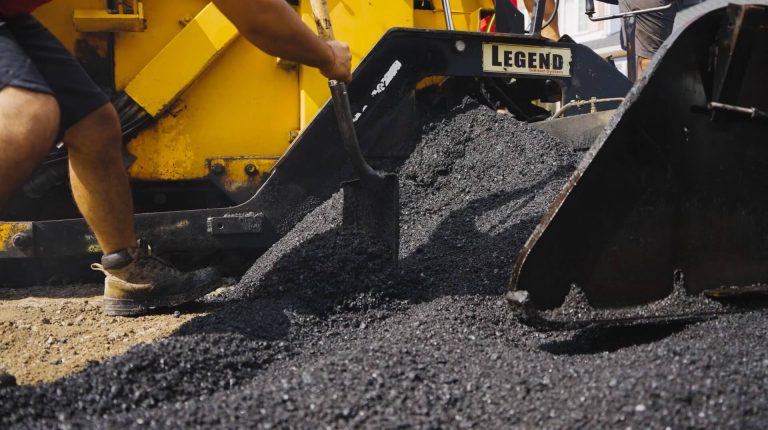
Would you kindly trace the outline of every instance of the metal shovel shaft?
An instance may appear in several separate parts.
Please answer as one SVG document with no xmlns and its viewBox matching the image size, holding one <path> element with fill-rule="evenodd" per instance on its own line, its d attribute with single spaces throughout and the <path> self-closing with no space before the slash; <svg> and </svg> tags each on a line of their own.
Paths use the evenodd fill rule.
<svg viewBox="0 0 768 430">
<path fill-rule="evenodd" d="M 342 144 L 351 161 L 356 174 L 361 178 L 382 178 L 382 175 L 370 167 L 363 155 L 358 141 L 356 133 L 346 86 L 343 82 L 329 80 L 329 86 L 331 91 L 333 107 L 341 136 Z"/>
<path fill-rule="evenodd" d="M 360 180 L 350 181 L 343 184 L 344 199 L 343 225 L 358 225 L 366 229 L 380 240 L 387 246 L 392 260 L 396 263 L 399 257 L 399 183 L 396 175 L 380 173 L 370 167 L 363 155 L 358 141 L 346 86 L 343 82 L 328 80 L 335 114 L 341 137 L 342 144 L 349 157 L 355 172 Z M 324 40 L 333 40 L 334 37 L 326 0 L 310 0 L 319 36 Z"/>
</svg>

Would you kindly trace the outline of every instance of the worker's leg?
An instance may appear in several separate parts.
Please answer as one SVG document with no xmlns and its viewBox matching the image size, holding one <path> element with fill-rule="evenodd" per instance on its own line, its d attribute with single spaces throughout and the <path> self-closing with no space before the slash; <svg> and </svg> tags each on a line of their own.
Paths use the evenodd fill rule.
<svg viewBox="0 0 768 430">
<path fill-rule="evenodd" d="M 550 19 L 553 13 L 555 14 L 550 24 L 542 30 L 542 36 L 555 41 L 559 40 L 561 36 L 559 30 L 559 25 L 557 12 L 555 9 L 555 4 L 554 0 L 546 0 L 545 13 L 545 20 Z"/>
<path fill-rule="evenodd" d="M 14 163 L 15 169 L 3 168 L 1 173 L 0 198 L 5 197 L 23 184 L 49 150 L 56 137 L 65 130 L 63 139 L 68 148 L 73 192 L 77 203 L 103 249 L 107 253 L 136 246 L 132 216 L 132 204 L 127 177 L 121 156 L 121 133 L 117 114 L 104 94 L 58 40 L 30 15 L 21 15 L 5 20 L 0 28 L 0 53 L 4 67 L 13 76 L 1 94 L 8 93 L 1 100 L 8 104 L 9 115 L 0 119 L 7 123 L 0 124 L 0 134 L 10 134 L 25 144 L 4 141 L 0 167 Z"/>
<path fill-rule="evenodd" d="M 52 147 L 59 129 L 60 119 L 60 109 L 52 91 L 20 45 L 11 29 L 12 25 L 4 20 L 0 19 L 0 208 L 26 182 Z"/>
<path fill-rule="evenodd" d="M 637 56 L 637 75 L 638 77 L 642 75 L 648 67 L 650 64 L 651 60 L 652 59 L 641 56 Z"/>
<path fill-rule="evenodd" d="M 677 10 L 675 4 L 669 9 L 650 13 L 637 16 L 635 35 L 637 62 L 637 75 L 640 76 L 647 68 L 656 52 L 672 31 Z M 625 12 L 664 6 L 669 4 L 670 0 L 619 0 L 619 12 Z"/>
<path fill-rule="evenodd" d="M 555 4 L 554 0 L 541 0 L 546 1 L 543 22 L 544 23 L 555 13 L 550 24 L 542 30 L 542 36 L 555 41 L 560 39 L 559 25 L 557 13 L 555 10 Z M 525 0 L 524 2 L 530 16 L 532 17 L 534 10 L 535 3 L 534 0 Z"/>
<path fill-rule="evenodd" d="M 112 104 L 107 103 L 78 122 L 68 129 L 64 137 L 64 143 L 68 147 L 71 184 L 74 197 L 81 212 L 91 227 L 105 255 L 137 245 L 134 229 L 132 195 L 130 191 L 128 177 L 123 163 L 121 131 L 117 114 Z"/>
<path fill-rule="evenodd" d="M 0 90 L 0 207 L 26 182 L 52 147 L 59 127 L 59 108 L 55 99 L 52 95 L 9 86 Z"/>
<path fill-rule="evenodd" d="M 36 80 L 56 97 L 60 112 L 60 129 L 65 131 L 63 140 L 68 150 L 71 182 L 74 196 L 78 206 L 94 232 L 105 254 L 101 264 L 92 267 L 105 273 L 104 309 L 108 315 L 139 315 L 154 307 L 173 306 L 199 298 L 218 286 L 220 277 L 213 269 L 205 269 L 184 273 L 150 254 L 148 247 L 138 247 L 134 232 L 132 198 L 126 171 L 122 158 L 122 137 L 117 113 L 104 94 L 62 44 L 30 15 L 8 19 L 5 31 L 10 33 L 37 72 Z"/>
<path fill-rule="evenodd" d="M 132 200 L 127 173 L 123 164 L 121 131 L 117 113 L 111 104 L 107 103 L 90 113 L 67 130 L 63 140 L 69 151 L 70 176 L 73 193 L 78 206 L 94 232 L 105 254 L 100 265 L 92 266 L 106 274 L 105 286 L 104 309 L 108 315 L 138 315 L 156 307 L 175 306 L 201 297 L 217 287 L 220 279 L 213 269 L 204 269 L 184 274 L 163 261 L 151 256 L 147 248 L 138 248 L 134 230 Z"/>
</svg>

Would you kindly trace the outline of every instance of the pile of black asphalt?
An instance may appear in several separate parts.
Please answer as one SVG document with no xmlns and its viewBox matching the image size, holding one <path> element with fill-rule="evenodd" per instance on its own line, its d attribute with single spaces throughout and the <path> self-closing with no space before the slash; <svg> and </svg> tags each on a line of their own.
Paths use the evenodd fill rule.
<svg viewBox="0 0 768 430">
<path fill-rule="evenodd" d="M 185 324 L 170 338 L 134 347 L 125 354 L 50 384 L 0 389 L 0 427 L 77 428 L 189 428 L 194 427 L 293 428 L 764 428 L 768 418 L 768 345 L 768 313 L 760 312 L 724 316 L 695 324 L 663 324 L 547 332 L 539 332 L 520 323 L 503 299 L 514 257 L 578 161 L 579 155 L 547 134 L 468 100 L 432 119 L 423 129 L 414 152 L 399 169 L 402 201 L 402 245 L 399 265 L 393 268 L 384 248 L 360 229 L 341 226 L 341 194 L 337 194 L 315 210 L 255 263 L 237 286 L 209 301 L 210 314 Z"/>
</svg>

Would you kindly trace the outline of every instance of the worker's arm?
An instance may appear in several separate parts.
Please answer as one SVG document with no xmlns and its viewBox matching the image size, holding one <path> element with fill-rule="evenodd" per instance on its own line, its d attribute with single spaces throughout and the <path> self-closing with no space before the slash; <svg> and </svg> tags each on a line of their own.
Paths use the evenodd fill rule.
<svg viewBox="0 0 768 430">
<path fill-rule="evenodd" d="M 351 77 L 351 55 L 347 44 L 335 41 L 324 42 L 307 27 L 288 3 L 284 0 L 212 0 L 219 9 L 238 29 L 242 35 L 259 48 L 269 54 L 318 68 L 327 78 L 348 82 Z"/>
</svg>

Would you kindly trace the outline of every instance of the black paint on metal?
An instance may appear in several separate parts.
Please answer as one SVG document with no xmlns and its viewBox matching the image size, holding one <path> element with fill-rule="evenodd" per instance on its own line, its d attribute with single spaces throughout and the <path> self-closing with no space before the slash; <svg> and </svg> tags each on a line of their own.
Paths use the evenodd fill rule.
<svg viewBox="0 0 768 430">
<path fill-rule="evenodd" d="M 228 214 L 227 216 L 211 217 L 207 219 L 207 233 L 214 236 L 225 235 L 240 235 L 257 234 L 262 232 L 263 224 L 263 215 L 251 213 L 244 213 L 240 214 Z"/>
<path fill-rule="evenodd" d="M 687 292 L 695 293 L 724 286 L 761 284 L 768 282 L 768 240 L 768 146 L 765 141 L 768 125 L 762 122 L 726 117 L 715 118 L 695 107 L 706 106 L 714 94 L 736 105 L 765 110 L 768 105 L 768 81 L 763 77 L 768 64 L 768 6 L 733 5 L 706 14 L 669 39 L 658 53 L 660 57 L 632 90 L 612 120 L 608 130 L 593 145 L 519 254 L 510 284 L 510 291 L 527 290 L 536 309 L 550 309 L 560 306 L 574 283 L 584 292 L 592 307 L 605 308 L 642 304 L 661 299 L 672 291 L 674 272 L 683 273 Z M 732 26 L 734 15 L 751 25 Z M 726 55 L 719 51 L 725 45 L 735 55 Z M 744 66 L 726 68 L 721 61 Z"/>
</svg>

